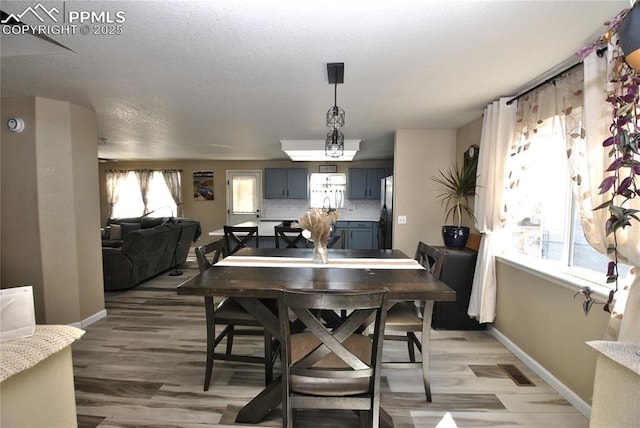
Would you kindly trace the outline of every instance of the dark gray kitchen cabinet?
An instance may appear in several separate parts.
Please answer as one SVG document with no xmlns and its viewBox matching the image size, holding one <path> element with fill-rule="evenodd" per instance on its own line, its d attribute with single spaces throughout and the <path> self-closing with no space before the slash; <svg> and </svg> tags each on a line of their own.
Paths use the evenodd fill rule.
<svg viewBox="0 0 640 428">
<path fill-rule="evenodd" d="M 336 233 L 340 233 L 340 231 L 345 230 L 345 240 L 346 238 L 345 248 L 350 249 L 377 249 L 377 223 L 368 221 L 363 222 L 351 221 L 338 221 L 334 226 Z"/>
<path fill-rule="evenodd" d="M 387 174 L 387 169 L 383 168 L 349 168 L 348 195 L 348 199 L 380 199 L 381 181 Z"/>
<path fill-rule="evenodd" d="M 373 222 L 349 222 L 349 226 L 348 249 L 373 249 Z"/>
<path fill-rule="evenodd" d="M 305 168 L 265 168 L 265 184 L 264 199 L 308 199 L 308 170 Z"/>
</svg>

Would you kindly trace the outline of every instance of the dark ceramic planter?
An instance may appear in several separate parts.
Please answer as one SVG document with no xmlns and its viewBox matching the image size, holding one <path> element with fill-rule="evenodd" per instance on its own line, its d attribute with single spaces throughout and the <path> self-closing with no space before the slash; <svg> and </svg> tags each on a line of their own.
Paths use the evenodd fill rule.
<svg viewBox="0 0 640 428">
<path fill-rule="evenodd" d="M 628 12 L 618 29 L 618 34 L 621 47 L 625 56 L 626 61 L 636 70 L 640 70 L 640 3 L 638 3 Z"/>
<path fill-rule="evenodd" d="M 469 227 L 460 227 L 448 225 L 442 226 L 442 233 L 444 242 L 446 247 L 452 249 L 464 249 L 468 239 L 470 231 Z"/>
</svg>

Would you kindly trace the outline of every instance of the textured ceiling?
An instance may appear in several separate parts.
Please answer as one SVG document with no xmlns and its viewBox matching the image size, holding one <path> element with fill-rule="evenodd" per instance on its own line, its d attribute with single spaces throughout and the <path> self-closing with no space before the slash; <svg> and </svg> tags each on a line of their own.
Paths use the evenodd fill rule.
<svg viewBox="0 0 640 428">
<path fill-rule="evenodd" d="M 629 1 L 482 1 L 430 0 L 389 2 L 376 0 L 270 1 L 93 1 L 41 2 L 46 8 L 55 5 L 64 11 L 125 12 L 121 35 L 50 35 L 73 52 L 36 40 L 31 35 L 1 35 L 1 96 L 40 96 L 72 102 L 97 111 L 98 136 L 109 140 L 98 147 L 100 157 L 114 159 L 287 159 L 280 149 L 280 139 L 322 139 L 326 135 L 325 112 L 333 103 L 334 87 L 327 82 L 326 62 L 345 62 L 344 84 L 338 85 L 337 103 L 346 110 L 345 139 L 362 139 L 357 159 L 392 158 L 394 129 L 459 127 L 479 118 L 485 105 L 498 97 L 513 95 L 527 83 L 562 63 L 604 31 L 604 23 L 629 5 Z M 35 1 L 2 1 L 0 8 L 7 13 L 20 13 Z M 26 13 L 21 20 L 29 24 L 38 24 L 35 17 Z"/>
</svg>

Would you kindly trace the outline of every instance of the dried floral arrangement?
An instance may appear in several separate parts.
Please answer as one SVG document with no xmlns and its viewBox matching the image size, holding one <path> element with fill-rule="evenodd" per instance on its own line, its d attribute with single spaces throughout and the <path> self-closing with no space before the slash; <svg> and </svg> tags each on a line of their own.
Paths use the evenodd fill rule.
<svg viewBox="0 0 640 428">
<path fill-rule="evenodd" d="M 298 219 L 298 223 L 303 229 L 302 233 L 305 238 L 306 239 L 316 243 L 328 242 L 332 226 L 339 218 L 339 211 L 329 211 L 325 209 L 315 208 L 311 208 Z"/>
</svg>

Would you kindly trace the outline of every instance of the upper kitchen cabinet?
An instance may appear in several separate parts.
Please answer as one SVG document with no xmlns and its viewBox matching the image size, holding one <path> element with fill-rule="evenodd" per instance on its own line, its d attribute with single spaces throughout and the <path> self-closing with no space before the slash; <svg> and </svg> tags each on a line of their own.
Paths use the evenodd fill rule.
<svg viewBox="0 0 640 428">
<path fill-rule="evenodd" d="M 265 168 L 265 186 L 264 199 L 308 199 L 308 170 L 305 168 Z"/>
<path fill-rule="evenodd" d="M 388 169 L 382 168 L 349 168 L 348 195 L 348 199 L 380 199 L 381 193 L 381 179 L 388 175 Z"/>
</svg>

